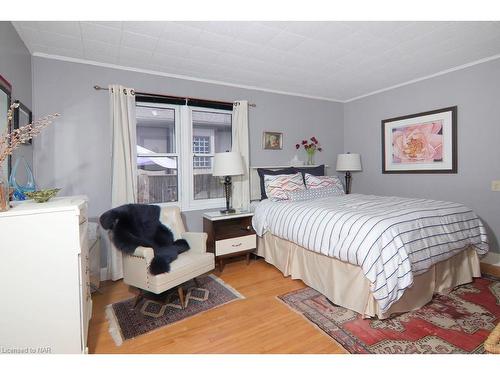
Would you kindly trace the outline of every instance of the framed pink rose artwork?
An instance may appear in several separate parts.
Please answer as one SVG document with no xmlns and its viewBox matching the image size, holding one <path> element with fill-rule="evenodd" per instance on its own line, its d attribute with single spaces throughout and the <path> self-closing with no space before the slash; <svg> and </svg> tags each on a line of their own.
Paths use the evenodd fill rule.
<svg viewBox="0 0 500 375">
<path fill-rule="evenodd" d="M 382 121 L 382 173 L 457 173 L 457 106 L 388 119 Z"/>
</svg>

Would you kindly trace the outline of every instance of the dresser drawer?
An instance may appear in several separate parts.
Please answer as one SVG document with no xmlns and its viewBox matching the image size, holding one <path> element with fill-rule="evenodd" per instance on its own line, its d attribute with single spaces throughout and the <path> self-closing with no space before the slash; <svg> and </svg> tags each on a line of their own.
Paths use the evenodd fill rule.
<svg viewBox="0 0 500 375">
<path fill-rule="evenodd" d="M 249 235 L 222 240 L 220 240 L 215 242 L 215 255 L 218 256 L 229 254 L 252 249 L 256 248 L 256 235 Z"/>
</svg>

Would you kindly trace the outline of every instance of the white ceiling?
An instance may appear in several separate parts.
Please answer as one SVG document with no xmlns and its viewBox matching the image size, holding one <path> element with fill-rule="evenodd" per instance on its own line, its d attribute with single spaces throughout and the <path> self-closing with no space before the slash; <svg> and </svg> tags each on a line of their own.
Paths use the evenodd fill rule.
<svg viewBox="0 0 500 375">
<path fill-rule="evenodd" d="M 265 22 L 72 22 L 31 22 L 12 22 L 31 53 L 56 55 L 195 78 L 300 95 L 344 101 L 492 56 L 500 54 L 500 22 Z"/>
</svg>

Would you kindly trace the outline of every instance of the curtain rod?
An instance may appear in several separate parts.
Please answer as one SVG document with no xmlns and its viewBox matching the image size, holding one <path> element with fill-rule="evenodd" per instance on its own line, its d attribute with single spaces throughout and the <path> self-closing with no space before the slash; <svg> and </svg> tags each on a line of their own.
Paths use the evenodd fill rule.
<svg viewBox="0 0 500 375">
<path fill-rule="evenodd" d="M 196 100 L 215 103 L 232 105 L 233 103 L 232 102 L 228 102 L 212 100 L 188 97 L 183 97 L 168 95 L 159 94 L 155 94 L 140 92 L 136 91 L 136 95 L 155 96 L 159 96 L 163 97 L 179 99 Z M 94 85 L 93 88 L 96 90 L 102 90 L 109 91 L 109 88 L 102 87 L 98 85 Z M 250 103 L 247 105 L 250 107 L 256 107 L 256 104 Z"/>
</svg>

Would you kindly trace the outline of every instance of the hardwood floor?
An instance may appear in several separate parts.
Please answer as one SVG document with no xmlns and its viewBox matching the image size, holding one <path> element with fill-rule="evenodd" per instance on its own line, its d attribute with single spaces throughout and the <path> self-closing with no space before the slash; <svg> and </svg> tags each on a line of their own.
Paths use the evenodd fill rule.
<svg viewBox="0 0 500 375">
<path fill-rule="evenodd" d="M 225 265 L 223 273 L 213 272 L 219 277 L 243 294 L 247 298 L 208 311 L 173 325 L 162 328 L 123 343 L 119 348 L 115 345 L 108 331 L 108 325 L 104 312 L 105 305 L 134 296 L 136 292 L 122 282 L 107 282 L 102 285 L 103 294 L 93 294 L 93 317 L 90 323 L 88 343 L 90 353 L 347 353 L 343 348 L 304 318 L 291 310 L 275 297 L 306 286 L 300 281 L 286 278 L 275 268 L 262 260 L 253 261 L 247 266 L 244 259 Z"/>
<path fill-rule="evenodd" d="M 484 274 L 488 274 L 496 277 L 500 277 L 500 267 L 493 265 L 485 263 L 480 263 L 481 271 Z"/>
</svg>

